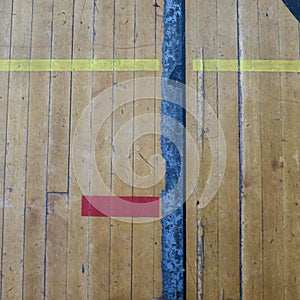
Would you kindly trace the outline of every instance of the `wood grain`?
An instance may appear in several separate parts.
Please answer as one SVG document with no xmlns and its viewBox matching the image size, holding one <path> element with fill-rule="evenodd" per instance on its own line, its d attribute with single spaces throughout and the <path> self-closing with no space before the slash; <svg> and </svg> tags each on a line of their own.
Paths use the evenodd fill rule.
<svg viewBox="0 0 300 300">
<path fill-rule="evenodd" d="M 200 156 L 200 171 L 197 175 L 192 168 L 187 170 L 187 183 L 197 179 L 197 184 L 186 204 L 186 299 L 296 299 L 300 298 L 299 277 L 300 240 L 299 187 L 299 94 L 299 73 L 279 72 L 194 72 L 193 59 L 240 60 L 299 60 L 299 24 L 281 0 L 242 1 L 238 0 L 209 1 L 187 0 L 186 5 L 186 84 L 199 93 L 188 100 L 197 117 L 187 112 L 187 130 L 192 136 Z M 151 95 L 142 101 L 134 98 L 138 88 L 133 81 L 132 102 L 117 108 L 118 99 L 123 97 L 121 82 L 142 77 L 156 76 L 157 89 L 161 72 L 97 71 L 0 72 L 0 229 L 1 264 L 0 299 L 149 299 L 161 297 L 162 286 L 161 271 L 161 224 L 156 219 L 144 224 L 130 218 L 81 217 L 81 198 L 83 194 L 92 195 L 159 196 L 164 187 L 164 180 L 150 187 L 133 186 L 130 172 L 128 182 L 124 182 L 114 168 L 120 151 L 115 146 L 118 131 L 127 122 L 144 114 L 160 113 L 160 100 Z M 17 59 L 107 59 L 162 58 L 163 24 L 163 2 L 142 0 L 96 1 L 91 0 L 61 1 L 55 0 L 27 1 L 15 0 L 0 2 L 0 60 Z M 152 155 L 161 153 L 159 138 L 160 129 L 154 120 L 140 126 L 136 119 L 130 125 L 125 135 L 131 148 L 126 158 L 135 173 L 142 176 L 149 174 L 151 167 L 148 163 Z M 207 119 L 209 112 L 207 104 L 212 107 L 224 133 L 226 141 L 226 170 L 219 191 L 205 208 L 198 202 L 208 181 L 215 149 L 209 145 Z M 88 106 L 88 117 L 82 128 L 85 132 L 84 141 L 88 147 L 82 161 L 76 161 L 72 155 L 75 130 L 80 118 Z M 96 127 L 98 115 L 97 106 L 89 103 L 107 89 L 111 88 L 111 112 L 100 129 Z M 80 186 L 74 166 L 82 166 L 85 176 Z M 99 189 L 94 170 L 100 174 L 107 188 L 103 191 Z M 144 128 L 150 129 L 153 133 L 138 138 L 138 131 Z M 218 148 L 221 144 L 221 136 L 217 135 L 214 139 Z M 187 162 L 193 163 L 192 156 L 186 156 Z M 217 162 L 220 167 L 222 157 L 218 157 Z M 187 140 L 187 150 L 192 147 Z M 92 140 L 96 135 L 95 148 Z"/>
<path fill-rule="evenodd" d="M 131 299 L 132 295 L 132 276 L 133 226 L 131 220 L 124 221 L 111 219 L 111 247 L 112 251 L 110 261 L 110 295 L 111 299 L 116 299 L 120 298 L 127 299 Z M 135 34 L 135 2 L 127 0 L 122 0 L 115 3 L 114 22 L 114 58 L 134 58 Z M 118 98 L 122 97 L 120 88 L 114 88 L 112 105 L 113 113 L 113 139 L 112 143 L 114 143 L 114 138 L 120 127 L 133 118 L 134 114 L 133 109 L 133 102 L 126 103 L 121 109 L 116 109 L 115 104 Z M 114 170 L 112 170 L 112 193 L 115 195 L 133 195 L 133 188 L 127 183 L 122 181 L 118 176 Z M 116 85 L 124 81 L 133 79 L 134 74 L 131 72 L 126 72 L 118 73 L 114 72 L 113 79 L 113 84 Z M 126 133 L 128 141 L 133 141 L 133 127 L 129 127 Z M 112 162 L 113 166 L 117 155 L 120 155 L 121 149 L 116 149 L 113 153 Z M 133 168 L 132 159 L 132 153 L 129 153 L 128 156 L 130 160 L 130 167 Z M 132 92 L 132 100 L 134 96 Z M 132 180 L 129 177 L 129 182 Z"/>
<path fill-rule="evenodd" d="M 219 293 L 225 299 L 238 299 L 240 295 L 240 277 L 239 270 L 240 266 L 239 249 L 240 244 L 239 219 L 239 146 L 238 109 L 238 91 L 237 87 L 238 75 L 235 73 L 219 73 L 217 85 L 218 91 L 218 101 L 217 114 L 222 126 L 226 141 L 226 168 L 222 183 L 218 192 L 219 201 L 218 205 L 219 233 Z M 229 1 L 225 0 L 218 3 L 217 12 L 218 36 L 218 59 L 231 59 L 238 57 L 237 44 L 237 33 L 236 22 L 237 18 L 236 1 Z"/>
<path fill-rule="evenodd" d="M 45 249 L 46 197 L 47 181 L 46 183 L 47 163 L 48 133 L 49 86 L 50 82 L 50 72 L 30 73 L 29 94 L 28 138 L 27 166 L 26 183 L 26 210 L 25 235 L 24 264 L 24 298 L 42 298 L 44 295 L 44 269 Z M 52 4 L 47 1 L 40 1 L 34 5 L 34 10 L 31 33 L 32 35 L 32 42 L 31 59 L 41 58 L 50 59 L 51 39 Z"/>
<path fill-rule="evenodd" d="M 201 221 L 197 219 L 197 202 L 202 189 L 196 186 L 195 190 L 186 202 L 186 237 L 187 241 L 186 246 L 186 297 L 189 299 L 201 299 L 203 292 L 203 268 L 202 253 L 197 252 L 198 248 L 203 248 L 203 232 L 200 233 Z M 187 60 L 186 80 L 187 86 L 194 88 L 198 92 L 198 84 L 199 74 L 192 71 L 192 63 L 193 59 L 197 59 L 202 51 L 200 46 L 197 46 L 195 40 L 199 40 L 199 30 L 195 30 L 199 27 L 199 17 L 197 14 L 199 4 L 197 0 L 186 2 L 186 38 Z M 202 142 L 199 138 L 199 132 L 201 124 L 201 117 L 197 120 L 187 114 L 186 118 L 187 130 L 193 135 L 200 153 Z M 194 111 L 199 110 L 200 97 L 195 97 L 195 99 L 188 99 L 188 101 L 192 101 Z M 186 174 L 187 178 L 195 177 L 198 174 L 191 174 L 190 170 L 187 167 Z M 191 145 L 187 142 L 186 148 L 189 149 Z M 187 161 L 191 156 L 187 156 Z"/>
<path fill-rule="evenodd" d="M 68 192 L 69 184 L 69 150 L 70 110 L 71 72 L 51 72 L 51 85 L 50 94 L 51 98 L 50 102 L 49 131 L 48 177 L 47 192 Z M 53 1 L 53 8 L 52 35 L 51 56 L 52 59 L 70 59 L 72 54 L 72 23 L 73 1 L 70 0 L 66 1 Z"/>
<path fill-rule="evenodd" d="M 47 196 L 47 229 L 46 234 L 47 238 L 46 251 L 46 299 L 58 299 L 66 297 L 67 289 L 67 267 L 66 263 L 67 259 L 68 223 L 68 194 L 50 193 Z"/>
<path fill-rule="evenodd" d="M 262 272 L 263 268 L 262 247 L 262 161 L 261 153 L 262 151 L 261 124 L 261 91 L 259 85 L 260 79 L 259 74 L 251 73 L 242 73 L 240 79 L 240 84 L 242 88 L 240 97 L 242 97 L 243 105 L 243 125 L 242 129 L 243 133 L 242 137 L 243 149 L 243 186 L 241 215 L 242 229 L 242 243 L 241 256 L 242 264 L 243 296 L 247 299 L 261 299 L 263 292 L 263 283 Z M 252 2 L 243 3 L 239 2 L 239 30 L 240 34 L 239 39 L 241 59 L 259 59 L 259 54 L 258 52 L 259 46 L 258 12 L 256 3 Z"/>
<path fill-rule="evenodd" d="M 89 245 L 90 252 L 89 257 L 89 292 L 90 298 L 95 299 L 99 298 L 106 299 L 110 299 L 110 260 L 111 256 L 110 239 L 111 228 L 110 223 L 110 218 L 91 218 L 89 223 L 90 229 Z M 93 59 L 113 59 L 113 30 L 114 20 L 112 17 L 114 13 L 114 2 L 107 3 L 101 2 L 94 6 L 93 17 Z M 107 187 L 110 191 L 111 183 L 111 163 L 112 157 L 111 150 L 112 116 L 109 116 L 103 125 L 100 130 L 94 125 L 97 112 L 94 113 L 95 109 L 93 106 L 92 119 L 92 129 L 97 131 L 96 147 L 95 152 L 97 168 Z M 112 72 L 94 72 L 92 75 L 92 94 L 93 98 L 97 97 L 103 91 L 112 86 L 113 82 L 113 76 Z M 110 195 L 110 192 L 99 191 L 97 181 L 91 180 L 91 194 L 100 193 Z M 92 174 L 93 178 L 96 174 Z"/>
<path fill-rule="evenodd" d="M 299 188 L 298 184 L 299 178 L 299 160 L 298 156 L 300 143 L 299 136 L 299 124 L 298 120 L 299 110 L 299 74 L 294 74 L 284 73 L 280 75 L 280 103 L 282 123 L 282 133 L 281 137 L 283 162 L 282 163 L 283 171 L 279 184 L 282 189 L 282 198 L 281 217 L 283 228 L 281 244 L 279 245 L 281 253 L 282 296 L 286 299 L 298 299 L 300 294 L 299 285 L 299 271 L 298 264 L 300 255 L 299 248 L 300 244 L 299 233 L 299 204 Z M 279 5 L 279 33 L 280 59 L 299 59 L 299 44 L 298 42 L 299 24 L 291 15 L 283 5 Z"/>
<path fill-rule="evenodd" d="M 158 285 L 161 280 L 155 274 L 155 270 L 161 263 L 155 260 L 155 256 L 160 252 L 157 242 L 156 232 L 161 231 L 160 221 L 150 220 L 147 222 L 133 222 L 132 279 L 132 299 L 151 299 L 162 294 Z M 140 176 L 147 176 L 151 171 L 152 186 L 148 188 L 136 186 L 133 190 L 133 196 L 160 196 L 160 192 L 154 184 L 156 179 L 154 169 L 147 163 L 149 159 L 156 154 L 159 147 L 159 140 L 156 134 L 159 128 L 156 128 L 155 119 L 154 115 L 151 123 L 144 123 L 145 128 L 151 131 L 151 134 L 141 137 L 136 133 L 142 131 L 142 125 L 134 123 L 133 135 L 133 168 L 135 173 Z M 136 1 L 135 12 L 135 58 L 152 58 L 157 51 L 156 28 L 157 25 L 155 17 L 156 12 L 152 4 L 147 1 Z M 134 99 L 133 107 L 134 111 L 134 118 L 147 114 L 153 114 L 157 112 L 159 108 L 160 101 L 154 97 L 155 92 L 153 89 L 153 96 L 149 95 L 149 99 Z M 151 77 L 153 82 L 155 76 L 161 76 L 161 73 L 149 72 L 136 72 L 133 78 L 146 77 Z M 149 29 L 145 31 L 145 24 Z M 135 90 L 139 89 L 139 86 L 135 86 Z M 156 291 L 153 290 L 156 285 Z M 157 279 L 158 283 L 154 283 Z"/>
<path fill-rule="evenodd" d="M 194 199 L 188 201 L 188 209 L 187 213 L 191 212 L 191 219 L 188 214 L 187 223 L 193 220 L 193 210 L 195 206 L 197 218 L 190 226 L 189 231 L 194 233 L 196 240 L 196 248 L 188 251 L 196 251 L 200 247 L 202 248 L 204 257 L 196 258 L 196 271 L 197 277 L 194 279 L 196 283 L 196 294 L 198 299 L 217 299 L 219 294 L 218 287 L 218 270 L 219 266 L 218 247 L 218 203 L 217 196 L 202 210 L 196 209 L 198 204 L 203 190 L 206 184 L 211 165 L 211 159 L 209 143 L 205 135 L 205 110 L 203 109 L 205 101 L 216 111 L 217 105 L 217 96 L 218 92 L 217 85 L 217 73 L 206 73 L 198 72 L 196 77 L 192 78 L 193 82 L 187 81 L 188 84 L 192 84 L 198 93 L 198 99 L 194 99 L 198 118 L 190 130 L 193 134 L 194 139 L 198 145 L 200 156 L 200 175 L 198 185 L 194 191 Z M 188 54 L 193 56 L 188 60 L 195 59 L 213 59 L 217 58 L 217 2 L 212 2 L 200 3 L 200 1 L 196 1 L 194 10 L 188 10 L 187 14 L 195 11 L 195 16 L 191 18 L 195 23 L 190 27 L 191 47 Z M 206 259 L 204 266 L 202 259 Z M 196 232 L 201 230 L 201 235 Z M 189 65 L 191 68 L 191 63 L 189 60 Z M 189 179 L 192 175 L 187 175 Z M 195 243 L 192 238 L 191 242 Z M 188 261 L 189 265 L 193 264 Z M 187 243 L 189 246 L 189 239 Z"/>
<path fill-rule="evenodd" d="M 76 163 L 71 156 L 70 167 L 69 165 L 70 179 L 68 229 L 68 245 L 67 268 L 67 299 L 72 299 L 76 298 L 84 299 L 88 299 L 88 288 L 89 272 L 88 268 L 89 262 L 89 219 L 81 217 L 81 197 L 84 192 L 89 190 L 89 178 L 90 162 L 88 157 L 84 163 L 84 168 L 89 173 L 82 187 L 84 191 L 81 190 L 76 179 L 73 166 Z M 73 52 L 71 56 L 75 59 L 92 59 L 93 13 L 93 9 L 94 5 L 93 1 L 76 1 L 73 10 L 74 15 L 72 45 Z M 73 145 L 74 132 L 78 121 L 82 113 L 91 100 L 91 72 L 85 73 L 72 73 L 72 80 L 71 105 L 71 145 Z M 90 129 L 90 120 L 88 118 L 86 126 L 87 139 L 89 139 Z"/>
<path fill-rule="evenodd" d="M 280 73 L 273 74 L 260 74 L 261 107 L 262 111 L 261 113 L 262 161 L 262 201 L 263 259 L 263 283 L 264 297 L 277 298 L 283 298 L 283 285 L 282 278 L 283 274 L 282 265 L 282 249 L 281 247 L 283 239 L 282 206 L 282 187 L 279 182 L 282 177 L 282 143 L 281 139 L 282 131 L 281 113 L 280 94 Z M 259 5 L 259 35 L 260 39 L 259 50 L 260 59 L 272 59 L 279 58 L 279 21 L 279 10 L 276 2 L 270 1 L 265 1 Z M 269 272 L 270 268 L 274 271 Z"/>
<path fill-rule="evenodd" d="M 5 185 L 5 199 L 3 249 L 4 254 L 3 261 L 3 283 L 2 291 L 3 297 L 7 297 L 18 298 L 22 297 L 22 284 L 17 284 L 23 282 L 24 220 L 24 210 L 26 190 L 25 182 L 26 180 L 27 145 L 28 115 L 29 73 L 10 74 L 10 84 L 11 88 L 9 93 L 8 106 L 7 148 L 6 158 Z M 12 27 L 12 58 L 30 59 L 30 40 L 29 36 L 25 40 L 21 39 L 27 31 L 31 31 L 31 5 L 25 5 L 19 0 L 14 3 L 14 13 L 23 16 L 20 18 L 13 18 Z M 27 51 L 20 50 L 25 46 Z M 11 220 L 19 220 L 12 224 Z"/>
<path fill-rule="evenodd" d="M 4 235 L 5 199 L 5 180 L 6 158 L 7 132 L 7 116 L 8 108 L 9 86 L 9 80 L 10 80 L 8 72 L 2 72 L 0 75 L 0 143 L 0 247 L 1 251 L 0 274 L 0 299 L 4 293 L 3 292 L 3 282 L 4 272 L 3 268 L 4 252 Z M 10 59 L 11 41 L 11 21 L 12 3 L 8 2 L 0 2 L 0 9 L 2 13 L 0 20 L 0 38 L 2 42 L 0 46 L 1 57 L 4 59 Z"/>
</svg>

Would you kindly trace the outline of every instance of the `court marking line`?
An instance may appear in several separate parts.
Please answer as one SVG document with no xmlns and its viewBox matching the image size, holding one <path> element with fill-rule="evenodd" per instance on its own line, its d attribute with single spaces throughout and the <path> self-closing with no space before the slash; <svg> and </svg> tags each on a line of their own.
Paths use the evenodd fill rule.
<svg viewBox="0 0 300 300">
<path fill-rule="evenodd" d="M 239 72 L 237 71 L 246 72 L 295 72 L 300 72 L 300 60 L 239 60 L 229 60 L 207 59 L 203 60 L 199 59 L 197 60 L 193 60 L 193 71 L 221 72 Z M 240 70 L 239 67 L 239 61 L 240 63 Z"/>
<path fill-rule="evenodd" d="M 52 71 L 59 72 L 70 71 L 74 72 L 91 71 L 160 71 L 160 61 L 157 59 L 88 59 L 45 59 L 23 60 L 15 59 L 17 60 L 0 60 L 0 72 L 41 72 Z M 240 72 L 287 72 L 296 73 L 300 72 L 300 60 L 240 60 Z M 238 60 L 207 59 L 203 60 L 199 59 L 200 60 L 193 60 L 193 71 L 220 72 L 239 72 Z"/>
<path fill-rule="evenodd" d="M 15 60 L 0 60 L 0 71 L 5 72 L 35 72 L 55 71 L 59 72 L 70 71 L 74 72 L 83 71 L 160 71 L 160 61 L 157 59 L 41 59 L 25 60 L 17 59 Z"/>
</svg>

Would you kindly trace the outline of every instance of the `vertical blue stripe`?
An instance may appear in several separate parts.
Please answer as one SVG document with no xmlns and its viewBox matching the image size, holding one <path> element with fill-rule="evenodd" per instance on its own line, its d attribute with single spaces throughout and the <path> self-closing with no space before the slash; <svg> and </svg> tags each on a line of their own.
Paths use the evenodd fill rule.
<svg viewBox="0 0 300 300">
<path fill-rule="evenodd" d="M 162 97 L 163 99 L 161 109 L 162 118 L 161 127 L 161 140 L 162 154 L 166 162 L 165 190 L 161 193 L 163 218 L 162 222 L 162 274 L 163 290 L 162 295 L 164 299 L 185 299 L 185 208 L 184 204 L 185 200 L 185 181 L 178 183 L 178 180 L 182 171 L 185 179 L 185 135 L 184 130 L 178 130 L 168 122 L 169 116 L 185 127 L 185 94 L 184 87 L 178 90 L 174 85 L 174 81 L 185 84 L 185 1 L 179 0 L 165 0 L 164 13 L 164 38 L 162 50 L 162 62 L 163 66 L 162 85 Z M 171 192 L 176 184 L 180 186 L 178 190 Z M 172 103 L 168 100 L 172 97 Z M 174 212 L 174 207 L 177 208 Z"/>
</svg>

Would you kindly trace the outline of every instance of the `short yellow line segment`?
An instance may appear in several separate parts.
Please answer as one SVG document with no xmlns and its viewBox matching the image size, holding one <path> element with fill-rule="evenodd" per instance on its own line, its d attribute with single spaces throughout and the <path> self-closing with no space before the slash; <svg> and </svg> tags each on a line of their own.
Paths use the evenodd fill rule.
<svg viewBox="0 0 300 300">
<path fill-rule="evenodd" d="M 300 72 L 300 60 L 240 60 L 240 71 L 243 72 Z M 193 71 L 224 72 L 235 72 L 239 71 L 239 60 L 202 60 L 198 60 L 193 60 Z"/>
</svg>

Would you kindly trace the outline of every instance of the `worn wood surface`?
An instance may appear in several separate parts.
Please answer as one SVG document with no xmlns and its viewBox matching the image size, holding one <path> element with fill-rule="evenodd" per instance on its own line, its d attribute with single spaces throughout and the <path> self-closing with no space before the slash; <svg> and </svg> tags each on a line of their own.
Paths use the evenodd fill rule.
<svg viewBox="0 0 300 300">
<path fill-rule="evenodd" d="M 215 59 L 278 60 L 282 59 L 299 60 L 299 52 L 298 21 L 294 18 L 281 1 L 264 1 L 254 2 L 231 1 L 213 2 L 191 1 L 187 3 L 187 83 L 196 88 L 199 93 L 198 99 L 192 99 L 199 108 L 205 99 L 215 110 L 224 132 L 227 146 L 226 171 L 218 193 L 207 207 L 195 214 L 195 208 L 201 189 L 207 182 L 211 149 L 206 146 L 207 138 L 202 138 L 199 142 L 199 150 L 202 158 L 200 172 L 199 187 L 187 203 L 187 299 L 194 299 L 272 299 L 299 299 L 299 291 L 296 283 L 300 276 L 296 270 L 299 266 L 298 239 L 294 233 L 299 231 L 299 213 L 296 192 L 299 179 L 297 171 L 298 151 L 299 144 L 296 119 L 299 85 L 296 74 L 273 72 L 241 72 L 239 76 L 236 72 L 198 72 L 198 76 L 192 72 L 191 60 L 197 59 Z M 202 120 L 200 115 L 196 121 L 187 119 L 188 128 L 198 142 L 199 128 Z M 192 174 L 187 174 L 188 181 Z"/>
<path fill-rule="evenodd" d="M 238 142 L 239 138 L 238 125 L 238 105 L 237 73 L 232 72 L 221 73 L 213 72 L 209 73 L 201 72 L 193 73 L 191 63 L 193 59 L 237 59 L 236 1 L 211 2 L 191 1 L 187 9 L 187 62 L 187 84 L 197 90 L 198 94 L 197 99 L 187 99 L 187 101 L 194 101 L 198 112 L 197 119 L 188 124 L 187 128 L 193 135 L 198 144 L 199 154 L 201 158 L 198 187 L 187 203 L 187 238 L 188 253 L 187 260 L 188 282 L 187 299 L 194 299 L 196 294 L 197 299 L 238 299 L 239 294 L 239 167 Z M 213 118 L 209 115 L 208 104 L 215 110 L 215 118 L 219 120 L 225 136 L 227 152 L 226 169 L 220 189 L 214 198 L 205 208 L 201 209 L 200 197 L 206 184 L 208 184 L 208 176 L 211 170 L 211 153 L 218 150 L 209 146 L 209 141 L 205 134 L 208 130 L 212 130 L 206 122 L 206 118 Z M 195 174 L 188 174 L 186 179 L 193 178 Z M 217 135 L 214 139 L 221 139 Z M 212 123 L 216 126 L 216 120 Z M 222 156 L 216 159 L 221 160 Z"/>
<path fill-rule="evenodd" d="M 120 85 L 123 81 L 143 77 L 161 77 L 161 71 L 52 72 L 0 72 L 0 236 L 1 262 L 0 299 L 150 299 L 161 296 L 161 225 L 158 219 L 136 222 L 131 218 L 81 217 L 81 197 L 84 191 L 91 195 L 100 192 L 91 165 L 95 163 L 108 189 L 101 195 L 159 196 L 164 187 L 164 180 L 149 188 L 129 184 L 133 177 L 124 182 L 113 169 L 119 153 L 114 147 L 114 137 L 125 123 L 144 114 L 153 114 L 153 122 L 142 125 L 153 133 L 140 138 L 134 121 L 126 131 L 127 142 L 132 144 L 128 159 L 133 171 L 140 176 L 146 176 L 153 167 L 149 162 L 154 154 L 161 153 L 159 139 L 160 129 L 157 125 L 155 113 L 160 113 L 160 102 L 154 95 L 142 101 L 135 99 L 135 87 L 133 82 L 132 102 L 116 108 L 117 99 L 122 97 Z M 193 60 L 223 59 L 270 60 L 299 60 L 299 23 L 280 0 L 245 1 L 235 0 L 212 1 L 186 0 L 186 83 L 198 93 L 188 100 L 197 118 L 187 112 L 187 129 L 196 144 L 200 161 L 199 175 L 191 169 L 187 170 L 186 181 L 198 181 L 186 204 L 186 299 L 281 299 L 292 300 L 300 298 L 300 221 L 299 198 L 300 94 L 299 73 L 279 72 L 210 72 L 193 70 Z M 161 58 L 163 34 L 163 3 L 144 0 L 99 1 L 87 0 L 66 1 L 50 0 L 34 1 L 0 1 L 0 60 L 17 59 L 108 59 Z M 95 144 L 95 162 L 88 154 L 82 164 L 87 167 L 85 182 L 80 189 L 73 166 L 72 148 L 76 126 L 84 110 L 92 100 L 107 88 L 111 88 L 111 114 L 105 121 L 100 131 L 95 125 L 96 114 L 92 105 L 85 127 L 87 144 L 93 145 L 92 137 L 94 132 L 98 132 Z M 200 199 L 209 177 L 212 166 L 212 158 L 217 150 L 209 144 L 208 105 L 214 109 L 213 126 L 220 122 L 226 141 L 226 169 L 219 189 L 206 207 L 201 207 Z M 218 134 L 212 138 L 220 146 L 222 137 Z M 221 169 L 223 155 L 218 155 L 217 162 Z M 153 170 L 153 182 L 157 179 Z"/>
<path fill-rule="evenodd" d="M 138 76 L 161 76 L 159 72 L 68 72 L 44 72 L 0 72 L 1 92 L 0 105 L 1 121 L 0 187 L 1 197 L 1 299 L 150 299 L 161 296 L 160 252 L 160 221 L 139 224 L 106 218 L 81 217 L 81 197 L 83 193 L 79 188 L 74 171 L 71 152 L 74 132 L 80 116 L 91 100 L 106 89 Z M 105 2 L 85 1 L 54 1 L 24 2 L 16 0 L 1 2 L 1 59 L 95 59 L 160 58 L 163 33 L 162 20 L 163 6 L 155 8 L 149 1 L 109 1 Z M 163 185 L 146 189 L 135 189 L 120 180 L 111 168 L 113 158 L 111 138 L 125 122 L 140 114 L 159 111 L 159 101 L 155 99 L 154 95 L 140 105 L 133 101 L 122 109 L 117 109 L 106 121 L 102 130 L 98 133 L 96 144 L 96 162 L 105 182 L 115 195 L 159 195 Z M 147 161 L 156 151 L 160 152 L 158 129 L 153 119 L 153 134 L 133 144 L 133 158 L 138 149 Z M 147 173 L 149 166 L 136 154 L 135 173 Z M 91 174 L 84 189 L 92 194 L 97 188 Z M 99 128 L 93 128 L 93 112 L 86 127 L 88 134 Z M 134 142 L 134 128 L 128 134 L 128 142 Z"/>
</svg>

